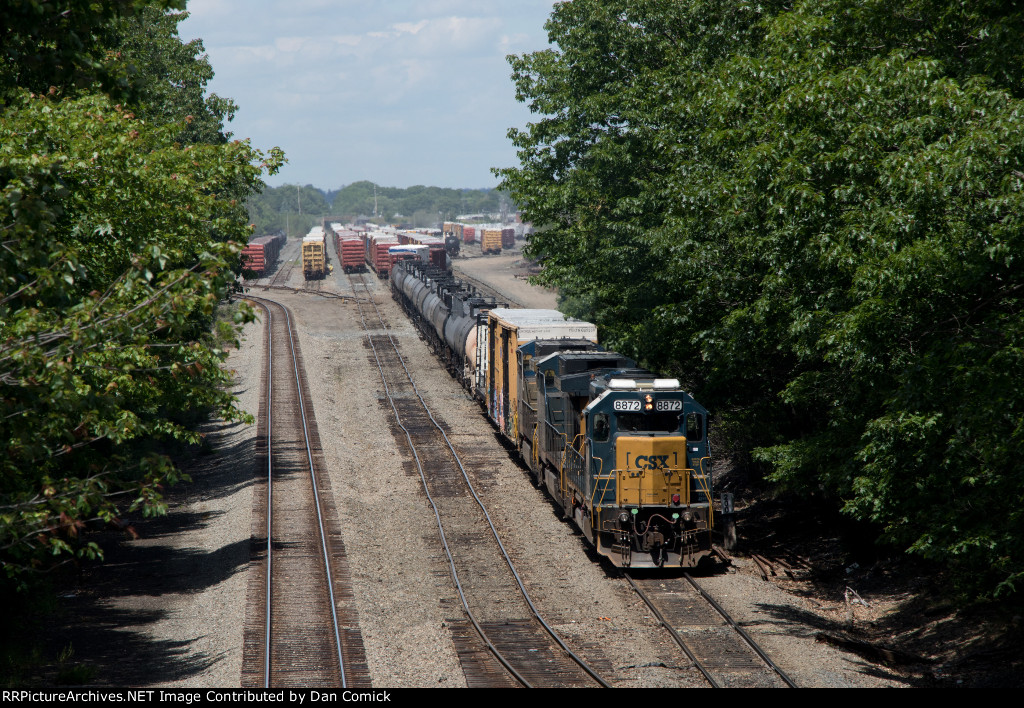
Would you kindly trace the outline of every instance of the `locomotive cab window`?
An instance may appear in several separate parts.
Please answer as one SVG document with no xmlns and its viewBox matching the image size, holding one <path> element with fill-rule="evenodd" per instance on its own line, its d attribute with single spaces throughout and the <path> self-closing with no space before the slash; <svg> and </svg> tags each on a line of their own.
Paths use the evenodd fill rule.
<svg viewBox="0 0 1024 708">
<path fill-rule="evenodd" d="M 696 413 L 689 413 L 686 417 L 686 433 L 688 441 L 699 441 L 703 439 L 704 433 L 703 429 L 704 425 L 703 415 Z"/>
<path fill-rule="evenodd" d="M 676 432 L 679 427 L 679 418 L 678 414 L 670 412 L 632 413 L 621 412 L 616 414 L 617 428 L 619 432 Z"/>
<path fill-rule="evenodd" d="M 608 442 L 610 430 L 608 414 L 601 413 L 594 416 L 593 439 L 596 442 Z"/>
</svg>

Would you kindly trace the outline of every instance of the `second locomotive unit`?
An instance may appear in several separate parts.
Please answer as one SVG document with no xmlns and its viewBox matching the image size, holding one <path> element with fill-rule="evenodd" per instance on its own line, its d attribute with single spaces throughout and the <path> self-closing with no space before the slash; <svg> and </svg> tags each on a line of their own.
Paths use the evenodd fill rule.
<svg viewBox="0 0 1024 708">
<path fill-rule="evenodd" d="M 680 382 L 637 367 L 633 360 L 598 346 L 596 326 L 552 310 L 512 309 L 481 295 L 449 273 L 411 260 L 397 263 L 391 271 L 392 291 L 457 378 L 486 408 L 488 417 L 525 460 L 535 481 L 555 499 L 597 552 L 619 567 L 692 567 L 712 552 L 713 505 L 711 464 L 707 436 L 707 411 L 680 387 Z"/>
</svg>

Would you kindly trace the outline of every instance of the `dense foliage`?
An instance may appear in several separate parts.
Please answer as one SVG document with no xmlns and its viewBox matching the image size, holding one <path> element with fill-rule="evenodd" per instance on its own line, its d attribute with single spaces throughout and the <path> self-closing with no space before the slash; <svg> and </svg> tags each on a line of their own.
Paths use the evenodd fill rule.
<svg viewBox="0 0 1024 708">
<path fill-rule="evenodd" d="M 376 206 L 376 213 L 388 221 L 402 221 L 417 226 L 434 226 L 438 221 L 453 220 L 459 215 L 481 213 L 498 213 L 502 206 L 502 195 L 494 190 L 484 189 L 455 189 L 418 185 L 407 188 L 375 187 L 370 181 L 356 182 L 328 195 L 331 201 L 333 213 L 356 216 L 361 215 L 373 216 Z M 416 221 L 426 222 L 412 224 Z"/>
<path fill-rule="evenodd" d="M 114 3 L 24 1 L 4 4 L 0 17 L 6 41 L 0 72 L 0 436 L 0 563 L 8 578 L 21 578 L 25 569 L 44 568 L 67 553 L 94 556 L 100 550 L 81 533 L 95 520 L 126 526 L 125 514 L 161 512 L 160 488 L 180 476 L 167 454 L 175 444 L 200 441 L 194 425 L 211 410 L 233 419 L 245 417 L 224 388 L 229 376 L 220 368 L 225 355 L 209 332 L 213 312 L 233 283 L 239 245 L 250 237 L 243 200 L 262 187 L 261 175 L 281 160 L 277 150 L 267 158 L 244 142 L 228 142 L 222 130 L 231 103 L 202 95 L 211 72 L 198 43 L 182 44 L 175 29 L 182 16 L 163 12 L 170 2 L 123 1 Z"/>
<path fill-rule="evenodd" d="M 550 225 L 529 246 L 546 263 L 545 278 L 589 308 L 612 342 L 655 367 L 677 371 L 719 416 L 736 449 L 769 466 L 772 480 L 807 495 L 823 492 L 856 518 L 877 522 L 884 540 L 955 567 L 967 584 L 985 593 L 1018 590 L 1024 571 L 1024 482 L 1019 461 L 1024 453 L 1024 270 L 1019 259 L 1024 250 L 1024 12 L 1008 3 L 935 0 L 808 0 L 794 3 L 730 0 L 579 0 L 557 5 L 547 26 L 552 48 L 511 59 L 518 95 L 539 117 L 523 131 L 511 130 L 522 165 L 499 172 L 529 220 Z"/>
</svg>

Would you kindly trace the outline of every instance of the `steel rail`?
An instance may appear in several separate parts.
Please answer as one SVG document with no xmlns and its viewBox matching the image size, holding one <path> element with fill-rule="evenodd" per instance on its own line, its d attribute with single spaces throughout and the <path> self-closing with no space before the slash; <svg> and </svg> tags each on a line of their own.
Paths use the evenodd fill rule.
<svg viewBox="0 0 1024 708">
<path fill-rule="evenodd" d="M 785 674 L 742 627 L 735 622 L 732 618 L 693 578 L 690 574 L 684 572 L 684 576 L 690 584 L 727 622 L 745 641 L 756 654 L 791 688 L 797 688 L 797 684 Z"/>
<path fill-rule="evenodd" d="M 285 249 L 288 245 L 287 236 L 285 242 L 282 246 L 278 256 L 277 267 L 268 285 L 262 287 L 283 287 L 276 284 L 281 277 L 285 272 L 287 275 L 284 280 L 286 283 L 290 279 L 292 270 L 294 269 L 295 261 L 291 260 L 285 261 L 283 257 Z M 302 258 L 301 247 L 301 242 L 300 240 L 299 258 L 300 262 Z"/>
<path fill-rule="evenodd" d="M 749 635 L 696 581 L 688 572 L 684 572 L 683 576 L 702 598 L 710 604 L 726 622 L 747 644 L 761 659 L 769 668 L 773 670 L 788 687 L 797 688 L 796 684 L 786 675 Z M 695 667 L 714 688 L 722 688 L 701 661 L 697 658 L 681 636 L 662 614 L 651 598 L 633 579 L 628 572 L 623 571 L 622 574 L 637 594 L 652 611 L 658 620 L 670 634 L 691 661 Z"/>
<path fill-rule="evenodd" d="M 550 625 L 543 619 L 523 583 L 501 539 L 485 506 L 476 491 L 452 443 L 436 419 L 420 393 L 396 344 L 369 290 L 360 276 L 360 281 L 367 292 L 382 327 L 416 395 L 435 428 L 440 432 L 474 499 L 481 510 L 522 595 L 534 616 L 552 638 L 572 660 L 602 687 L 611 688 L 610 684 L 599 675 L 581 658 L 570 649 Z M 381 364 L 364 318 L 360 304 L 360 315 L 381 374 L 387 396 L 399 426 L 403 429 L 413 451 L 428 500 L 434 510 L 440 534 L 463 606 L 482 639 L 498 660 L 526 686 L 531 687 L 508 663 L 487 637 L 473 615 L 463 594 L 454 562 L 448 547 L 439 513 L 427 489 L 427 482 L 409 432 L 402 423 L 385 378 Z"/>
<path fill-rule="evenodd" d="M 289 309 L 282 304 L 268 298 L 249 296 L 255 300 L 264 300 L 281 308 L 284 313 L 289 339 L 291 357 L 303 429 L 305 447 L 315 505 L 322 552 L 325 566 L 326 583 L 329 597 L 341 683 L 342 688 L 347 688 L 344 657 L 341 644 L 339 624 L 333 586 L 333 579 L 316 476 L 300 378 L 294 340 L 294 331 Z M 267 638 L 265 687 L 269 688 L 270 676 L 270 637 L 271 633 L 270 616 L 271 551 L 272 538 L 268 524 L 268 563 Z M 272 430 L 268 425 L 268 486 L 272 473 L 272 460 L 269 443 L 272 438 Z M 259 304 L 268 312 L 268 322 L 269 338 L 273 339 L 270 326 L 272 315 L 270 308 L 261 301 Z M 272 381 L 272 361 L 268 360 L 268 387 Z M 268 517 L 273 513 L 268 490 Z"/>
<path fill-rule="evenodd" d="M 272 444 L 273 434 L 273 338 L 272 334 L 273 316 L 269 307 L 259 303 L 267 313 L 267 471 L 267 572 L 266 595 L 266 629 L 264 673 L 264 688 L 270 688 L 271 629 L 272 571 L 272 548 L 273 530 L 272 526 L 273 494 Z"/>
<path fill-rule="evenodd" d="M 370 332 L 360 304 L 359 313 L 367 339 L 375 358 L 387 398 L 393 412 L 397 424 L 402 430 L 412 451 L 427 499 L 434 513 L 441 541 L 445 552 L 456 589 L 468 618 L 487 648 L 510 674 L 525 687 L 532 688 L 532 684 L 518 672 L 491 641 L 469 606 L 444 530 L 439 511 L 429 490 L 425 475 L 418 452 L 409 431 L 405 426 L 397 409 L 384 373 L 384 368 Z M 361 301 L 356 299 L 357 305 Z"/>
<path fill-rule="evenodd" d="M 695 655 L 685 641 L 663 615 L 647 594 L 639 587 L 627 572 L 622 573 L 634 590 L 650 609 L 661 624 L 670 634 L 695 667 L 710 684 L 714 688 L 722 688 L 700 660 Z"/>
</svg>

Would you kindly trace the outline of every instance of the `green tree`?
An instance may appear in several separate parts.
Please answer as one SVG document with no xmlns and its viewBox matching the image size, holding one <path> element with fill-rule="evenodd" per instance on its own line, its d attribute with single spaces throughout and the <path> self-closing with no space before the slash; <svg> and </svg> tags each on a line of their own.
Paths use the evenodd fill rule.
<svg viewBox="0 0 1024 708">
<path fill-rule="evenodd" d="M 1010 591 L 1024 572 L 1024 543 L 1019 536 L 1024 485 L 1015 461 L 1024 453 L 1020 250 L 1024 136 L 1020 130 L 1024 13 L 1002 3 L 918 1 L 758 3 L 693 0 L 586 1 L 557 5 L 548 24 L 552 49 L 511 59 L 518 95 L 539 117 L 524 130 L 509 133 L 519 149 L 520 167 L 500 171 L 506 188 L 533 222 L 550 225 L 530 246 L 545 263 L 545 279 L 589 304 L 613 344 L 659 368 L 678 370 L 719 415 L 737 448 L 768 465 L 776 482 L 807 492 L 823 490 L 855 517 L 877 522 L 884 538 L 922 555 L 952 564 L 980 589 Z"/>
<path fill-rule="evenodd" d="M 280 187 L 266 187 L 261 193 L 250 196 L 247 203 L 250 217 L 256 232 L 261 234 L 285 232 L 292 237 L 300 237 L 306 234 L 312 226 L 321 224 L 323 217 L 332 213 L 324 192 L 310 185 L 284 185 Z"/>
<path fill-rule="evenodd" d="M 201 38 L 184 43 L 178 33 L 178 24 L 188 17 L 187 13 L 165 12 L 156 7 L 145 7 L 135 14 L 121 18 L 104 33 L 108 56 L 115 58 L 121 67 L 129 88 L 125 98 L 140 118 L 162 124 L 174 122 L 185 127 L 177 139 L 184 144 L 203 143 L 217 144 L 226 142 L 231 134 L 224 131 L 225 123 L 232 119 L 237 107 L 231 100 L 207 93 L 206 86 L 213 77 L 213 70 L 206 56 Z"/>
<path fill-rule="evenodd" d="M 88 0 L 7 0 L 0 8 L 0 101 L 21 89 L 44 94 L 52 87 L 65 91 L 86 90 L 99 83 L 105 91 L 117 93 L 129 87 L 122 62 L 106 50 L 109 29 L 121 18 L 129 17 L 149 6 L 161 10 L 184 7 L 184 0 L 110 0 L 103 2 Z"/>
<path fill-rule="evenodd" d="M 20 578 L 25 570 L 42 568 L 67 553 L 92 556 L 100 550 L 82 534 L 92 521 L 114 522 L 133 511 L 149 514 L 162 512 L 160 489 L 180 476 L 166 454 L 175 444 L 199 442 L 194 423 L 211 410 L 233 419 L 245 418 L 225 389 L 228 378 L 220 366 L 225 356 L 208 333 L 214 307 L 230 292 L 240 246 L 250 236 L 242 200 L 262 187 L 261 174 L 274 171 L 282 158 L 276 149 L 265 156 L 244 141 L 224 142 L 213 122 L 203 128 L 210 142 L 181 143 L 196 115 L 152 112 L 154 103 L 139 104 L 147 119 L 81 80 L 97 74 L 92 50 L 50 52 L 46 46 L 19 65 L 16 51 L 5 53 L 3 99 L 0 109 L 0 436 L 0 563 L 9 577 Z M 17 3 L 4 5 L 9 20 L 14 9 L 64 13 L 55 22 L 71 35 L 110 38 L 119 16 L 144 8 L 140 3 L 114 3 L 110 12 L 92 3 Z M 165 77 L 137 74 L 134 87 L 121 85 L 119 97 L 150 95 Z M 26 46 L 31 35 L 46 44 L 47 36 L 14 22 L 8 32 Z M 167 39 L 169 25 L 157 12 L 152 34 Z M 40 94 L 18 83 L 32 81 L 55 87 Z"/>
</svg>

